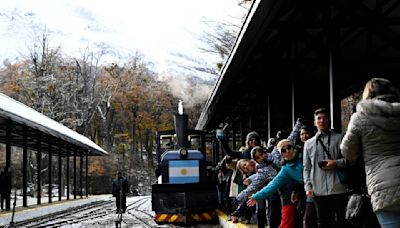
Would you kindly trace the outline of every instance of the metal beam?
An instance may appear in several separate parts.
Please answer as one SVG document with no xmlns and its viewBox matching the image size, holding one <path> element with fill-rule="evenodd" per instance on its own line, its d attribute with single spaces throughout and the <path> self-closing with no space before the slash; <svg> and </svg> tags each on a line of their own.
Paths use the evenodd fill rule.
<svg viewBox="0 0 400 228">
<path fill-rule="evenodd" d="M 11 136 L 11 130 L 10 125 L 7 124 L 6 139 L 6 167 L 8 167 L 8 171 L 10 171 L 11 165 L 11 146 L 10 142 Z M 6 210 L 9 210 L 11 205 L 10 198 L 9 196 L 7 199 L 6 197 Z"/>
<path fill-rule="evenodd" d="M 41 139 L 40 136 L 37 140 L 37 151 L 36 155 L 37 163 L 37 204 L 40 205 L 41 203 Z"/>
<path fill-rule="evenodd" d="M 52 146 L 50 143 L 48 146 L 48 152 L 49 156 L 48 161 L 48 202 L 51 203 L 52 203 Z"/>
<path fill-rule="evenodd" d="M 67 193 L 67 200 L 69 200 L 70 196 L 70 166 L 69 168 L 70 164 L 69 165 L 70 161 L 70 153 L 69 149 L 71 148 L 67 148 L 66 163 L 66 177 Z"/>
<path fill-rule="evenodd" d="M 25 132 L 23 135 L 23 148 L 22 146 L 23 151 L 23 155 L 22 170 L 22 183 L 23 201 L 23 207 L 27 207 L 28 206 L 27 201 L 27 158 L 28 154 L 27 143 L 27 136 Z"/>
<path fill-rule="evenodd" d="M 76 174 L 76 149 L 74 149 L 73 160 L 73 195 L 75 200 L 77 195 L 76 192 L 77 194 L 77 185 L 76 181 L 77 183 L 76 179 L 77 175 Z"/>
<path fill-rule="evenodd" d="M 58 184 L 59 188 L 58 195 L 58 200 L 61 201 L 62 199 L 62 193 L 64 189 L 64 186 L 62 184 L 62 158 L 61 154 L 62 148 L 60 144 L 58 146 Z"/>
<path fill-rule="evenodd" d="M 85 180 L 86 190 L 86 197 L 88 197 L 88 161 L 89 163 L 88 158 L 89 156 L 88 155 L 89 151 L 86 151 L 86 168 L 85 173 L 86 173 L 85 177 L 86 181 Z"/>
<path fill-rule="evenodd" d="M 11 167 L 11 143 L 10 145 L 11 137 L 11 126 L 8 124 L 7 123 L 6 130 L 6 140 L 5 138 L 6 144 L 6 165 L 7 167 Z"/>
<path fill-rule="evenodd" d="M 83 198 L 83 155 L 84 154 L 80 153 L 80 198 Z"/>
</svg>

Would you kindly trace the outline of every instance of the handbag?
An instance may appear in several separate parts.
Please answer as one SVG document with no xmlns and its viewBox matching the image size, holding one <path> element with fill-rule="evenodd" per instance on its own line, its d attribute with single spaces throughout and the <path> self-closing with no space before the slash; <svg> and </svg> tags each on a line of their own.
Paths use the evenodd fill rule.
<svg viewBox="0 0 400 228">
<path fill-rule="evenodd" d="M 349 200 L 347 204 L 345 216 L 346 220 L 350 222 L 352 225 L 359 226 L 365 225 L 366 221 L 367 221 L 372 217 L 370 216 L 375 217 L 375 215 L 373 211 L 371 201 L 369 195 L 365 194 L 357 193 L 353 193 L 349 198 Z"/>
<path fill-rule="evenodd" d="M 370 196 L 367 191 L 365 170 L 365 166 L 363 158 L 363 154 L 361 154 L 357 161 L 349 168 L 350 170 L 348 177 L 348 187 L 352 193 L 349 198 L 346 208 L 345 219 L 351 224 L 357 227 L 380 227 L 378 220 L 373 210 Z"/>
</svg>

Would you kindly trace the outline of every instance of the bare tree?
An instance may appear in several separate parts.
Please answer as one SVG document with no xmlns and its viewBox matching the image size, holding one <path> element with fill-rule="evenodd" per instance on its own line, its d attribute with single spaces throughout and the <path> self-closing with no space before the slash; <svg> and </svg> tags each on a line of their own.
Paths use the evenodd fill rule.
<svg viewBox="0 0 400 228">
<path fill-rule="evenodd" d="M 198 74 L 204 73 L 208 75 L 217 75 L 223 64 L 229 55 L 234 44 L 238 33 L 239 32 L 246 15 L 251 5 L 252 0 L 237 0 L 238 7 L 243 8 L 243 13 L 237 18 L 231 16 L 231 20 L 219 21 L 215 21 L 204 18 L 203 23 L 207 29 L 203 31 L 202 35 L 198 37 L 199 40 L 203 45 L 198 48 L 204 53 L 211 54 L 211 56 L 215 56 L 216 62 L 211 65 L 209 61 L 185 54 L 178 52 L 172 54 L 181 60 L 175 62 L 175 64 L 189 74 Z"/>
</svg>

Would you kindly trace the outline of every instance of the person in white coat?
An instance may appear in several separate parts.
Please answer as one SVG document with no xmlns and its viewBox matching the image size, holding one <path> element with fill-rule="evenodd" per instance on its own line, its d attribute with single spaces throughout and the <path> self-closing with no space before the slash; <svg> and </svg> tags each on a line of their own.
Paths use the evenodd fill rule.
<svg viewBox="0 0 400 228">
<path fill-rule="evenodd" d="M 361 155 L 364 159 L 366 176 L 366 183 L 374 211 L 378 218 L 381 227 L 400 227 L 400 125 L 400 99 L 399 92 L 388 79 L 381 78 L 373 78 L 366 83 L 363 93 L 362 100 L 357 104 L 356 111 L 351 117 L 348 128 L 340 146 L 343 156 L 349 161 L 356 161 Z"/>
</svg>

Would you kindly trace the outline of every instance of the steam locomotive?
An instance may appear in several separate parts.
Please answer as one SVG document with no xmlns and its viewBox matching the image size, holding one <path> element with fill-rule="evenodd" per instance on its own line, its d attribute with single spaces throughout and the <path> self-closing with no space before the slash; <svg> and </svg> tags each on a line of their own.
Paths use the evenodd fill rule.
<svg viewBox="0 0 400 228">
<path fill-rule="evenodd" d="M 218 199 L 216 187 L 212 180 L 212 171 L 207 164 L 205 153 L 205 135 L 202 131 L 187 129 L 188 116 L 184 114 L 179 114 L 174 116 L 175 130 L 163 131 L 157 133 L 157 152 L 158 166 L 156 172 L 158 176 L 158 183 L 152 186 L 152 209 L 155 213 L 154 221 L 159 224 L 170 223 L 181 223 L 185 224 L 210 222 L 213 223 L 218 222 L 215 210 L 217 206 Z"/>
</svg>

